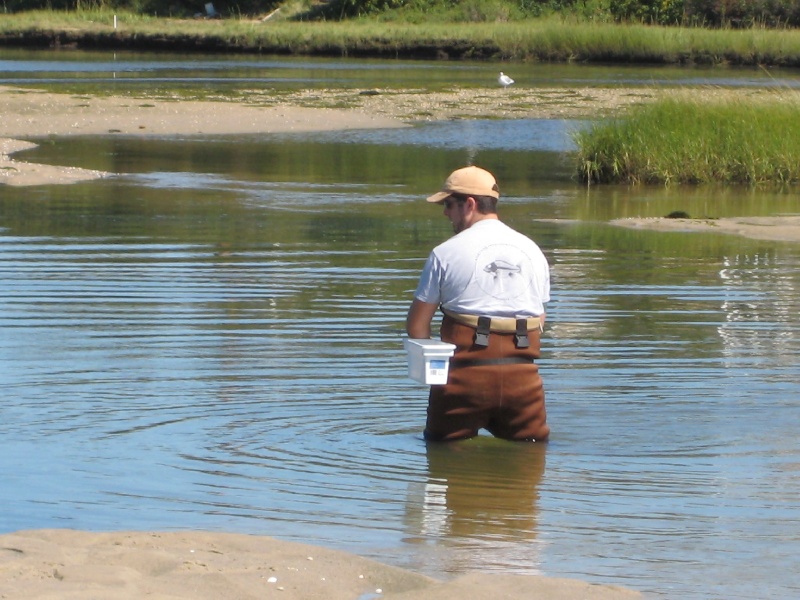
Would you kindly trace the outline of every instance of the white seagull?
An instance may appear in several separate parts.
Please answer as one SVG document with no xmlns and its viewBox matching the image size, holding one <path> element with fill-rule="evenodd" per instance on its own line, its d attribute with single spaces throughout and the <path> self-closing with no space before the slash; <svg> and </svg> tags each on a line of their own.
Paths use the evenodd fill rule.
<svg viewBox="0 0 800 600">
<path fill-rule="evenodd" d="M 500 74 L 498 78 L 498 82 L 501 86 L 506 87 L 507 87 L 512 84 L 515 83 L 513 79 L 506 75 L 502 72 L 500 72 Z"/>
</svg>

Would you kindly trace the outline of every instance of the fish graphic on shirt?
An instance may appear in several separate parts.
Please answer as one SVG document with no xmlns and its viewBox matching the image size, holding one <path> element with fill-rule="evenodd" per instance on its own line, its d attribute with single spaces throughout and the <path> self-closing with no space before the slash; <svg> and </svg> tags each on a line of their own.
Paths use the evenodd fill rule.
<svg viewBox="0 0 800 600">
<path fill-rule="evenodd" d="M 484 272 L 492 273 L 497 276 L 504 272 L 509 276 L 513 276 L 515 274 L 521 274 L 522 270 L 521 266 L 513 264 L 503 260 L 495 260 L 483 268 Z"/>
</svg>

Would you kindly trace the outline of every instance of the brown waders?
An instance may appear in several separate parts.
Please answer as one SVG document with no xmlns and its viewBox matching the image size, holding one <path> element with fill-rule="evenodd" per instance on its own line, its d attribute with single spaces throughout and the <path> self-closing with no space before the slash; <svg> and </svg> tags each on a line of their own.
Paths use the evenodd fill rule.
<svg viewBox="0 0 800 600">
<path fill-rule="evenodd" d="M 445 313 L 440 330 L 442 340 L 456 345 L 455 355 L 451 358 L 447 385 L 431 385 L 425 439 L 436 441 L 453 440 L 474 437 L 482 427 L 496 437 L 512 440 L 546 440 L 550 430 L 546 422 L 545 396 L 538 366 L 533 361 L 540 357 L 540 327 L 528 330 L 524 319 L 509 331 L 507 325 L 512 319 L 494 320 L 498 324 L 505 324 L 504 331 L 498 332 L 485 317 L 474 328 Z"/>
</svg>

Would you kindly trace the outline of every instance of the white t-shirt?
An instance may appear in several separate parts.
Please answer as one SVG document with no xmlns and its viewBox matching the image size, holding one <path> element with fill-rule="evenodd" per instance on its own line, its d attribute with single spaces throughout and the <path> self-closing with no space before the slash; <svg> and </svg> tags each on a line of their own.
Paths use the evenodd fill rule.
<svg viewBox="0 0 800 600">
<path fill-rule="evenodd" d="M 544 304 L 550 300 L 549 265 L 540 248 L 532 240 L 496 219 L 483 219 L 433 249 L 426 262 L 415 295 L 421 301 L 439 304 L 453 312 L 501 318 L 519 318 L 542 315 L 545 311 Z"/>
</svg>

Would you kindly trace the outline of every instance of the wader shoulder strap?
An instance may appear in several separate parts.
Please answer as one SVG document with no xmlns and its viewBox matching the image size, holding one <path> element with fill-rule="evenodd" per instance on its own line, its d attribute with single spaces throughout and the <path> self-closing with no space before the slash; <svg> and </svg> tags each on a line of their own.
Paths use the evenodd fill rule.
<svg viewBox="0 0 800 600">
<path fill-rule="evenodd" d="M 480 316 L 478 321 L 475 338 L 475 346 L 488 347 L 491 324 L 491 319 L 488 317 Z"/>
<path fill-rule="evenodd" d="M 517 348 L 528 348 L 530 345 L 528 337 L 528 328 L 527 319 L 517 319 L 516 323 L 515 340 Z"/>
</svg>

